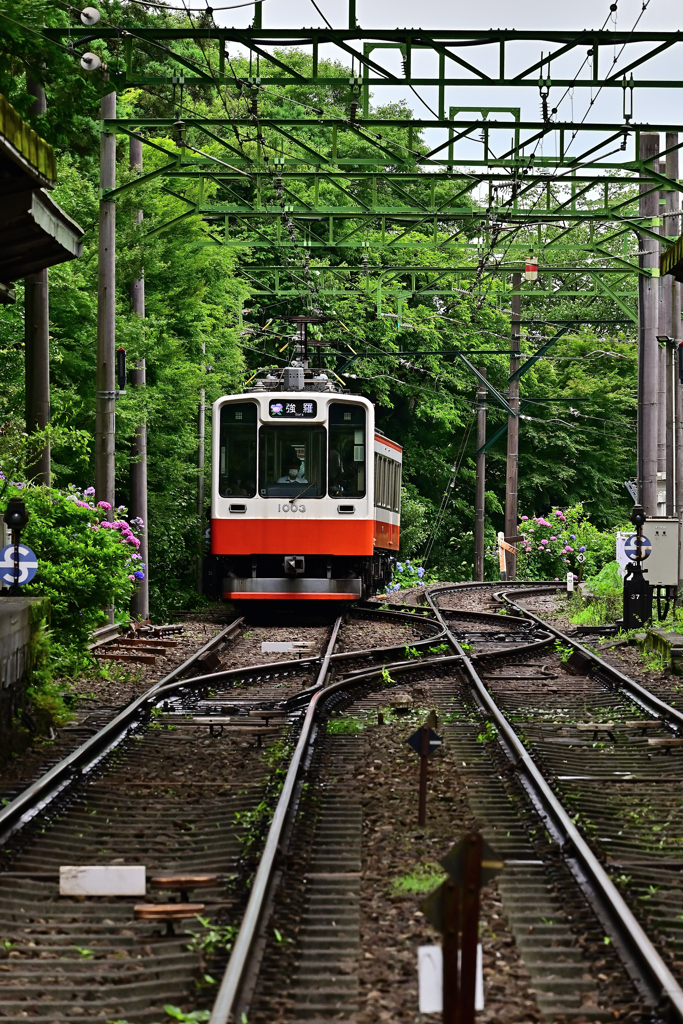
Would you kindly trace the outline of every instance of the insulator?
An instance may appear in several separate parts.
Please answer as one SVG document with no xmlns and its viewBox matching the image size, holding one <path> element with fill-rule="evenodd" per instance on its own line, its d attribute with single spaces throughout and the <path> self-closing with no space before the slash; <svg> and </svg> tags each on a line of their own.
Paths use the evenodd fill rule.
<svg viewBox="0 0 683 1024">
<path fill-rule="evenodd" d="M 356 114 L 358 106 L 358 102 L 354 100 L 351 104 L 350 109 L 350 120 L 352 124 L 355 123 Z"/>
</svg>

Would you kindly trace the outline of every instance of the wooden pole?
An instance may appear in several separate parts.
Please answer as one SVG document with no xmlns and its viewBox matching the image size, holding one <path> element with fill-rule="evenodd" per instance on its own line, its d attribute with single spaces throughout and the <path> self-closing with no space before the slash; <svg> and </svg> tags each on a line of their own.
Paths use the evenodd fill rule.
<svg viewBox="0 0 683 1024">
<path fill-rule="evenodd" d="M 197 512 L 200 532 L 197 563 L 197 592 L 201 594 L 203 590 L 203 561 L 204 541 L 203 534 L 204 518 L 205 478 L 204 474 L 205 464 L 205 424 L 206 418 L 205 389 L 201 387 L 199 395 L 198 418 L 198 457 Z M 205 354 L 206 350 L 205 343 L 202 343 L 202 353 Z M 202 370 L 206 369 L 202 363 Z"/>
<path fill-rule="evenodd" d="M 443 924 L 442 967 L 442 1016 L 443 1024 L 457 1024 L 458 1018 L 460 985 L 459 984 L 459 956 L 460 900 L 460 886 L 449 877 L 443 884 Z"/>
<path fill-rule="evenodd" d="M 461 898 L 462 902 L 462 939 L 460 991 L 458 1024 L 475 1024 L 476 975 L 481 879 L 482 849 L 482 836 L 478 833 L 470 833 L 465 838 L 463 848 L 463 874 Z"/>
<path fill-rule="evenodd" d="M 147 428 L 144 420 L 136 427 L 131 449 L 130 476 L 130 518 L 142 520 L 144 525 L 141 532 L 139 553 L 145 568 L 145 579 L 139 582 L 137 591 L 131 599 L 131 614 L 136 618 L 148 619 L 149 615 L 149 572 L 147 478 Z M 142 318 L 145 318 L 145 287 L 144 276 L 131 281 L 131 310 Z M 129 147 L 130 167 L 142 170 L 143 164 L 142 142 L 138 139 L 131 137 Z M 130 372 L 130 385 L 138 387 L 146 387 L 146 360 L 141 358 Z M 137 210 L 136 223 L 141 224 L 143 217 L 142 210 Z"/>
<path fill-rule="evenodd" d="M 505 536 L 510 540 L 517 535 L 518 515 L 518 464 L 519 442 L 519 419 L 517 415 L 510 415 L 508 419 L 507 446 L 506 494 L 505 503 Z M 512 354 L 519 351 L 520 338 L 521 298 L 520 290 L 522 278 L 521 273 L 517 272 L 512 275 L 513 295 L 511 305 L 510 375 L 519 368 L 519 359 Z M 519 409 L 519 380 L 510 383 L 508 401 L 511 409 L 517 413 Z M 507 581 L 516 579 L 516 555 L 508 551 L 506 555 L 506 577 Z"/>
<path fill-rule="evenodd" d="M 480 582 L 484 580 L 484 549 L 485 527 L 485 477 L 486 457 L 484 452 L 476 456 L 475 511 L 474 554 L 474 580 Z M 486 443 L 486 390 L 482 387 L 477 392 L 478 405 L 477 410 L 477 450 L 481 449 Z M 480 367 L 480 372 L 485 375 L 485 369 Z"/>
<path fill-rule="evenodd" d="M 99 214 L 98 269 L 98 309 L 97 342 L 95 479 L 96 501 L 107 501 L 113 508 L 115 504 L 115 245 L 116 204 L 104 198 L 100 200 Z M 114 188 L 116 183 L 116 137 L 114 133 L 102 132 L 100 143 L 100 188 Z M 101 102 L 101 119 L 116 117 L 116 91 L 103 95 Z"/>
<path fill-rule="evenodd" d="M 659 364 L 658 344 L 656 338 L 658 331 L 659 278 L 641 275 L 639 279 L 638 455 L 638 497 L 648 517 L 657 515 L 657 458 L 658 414 L 657 407 Z M 660 243 L 650 236 L 640 235 L 639 240 L 641 254 L 639 260 L 641 270 L 659 270 Z M 659 213 L 658 192 L 650 191 L 650 184 L 643 184 L 639 201 L 639 217 L 646 218 L 656 217 Z M 643 132 L 640 136 L 640 160 L 654 161 L 660 149 L 659 133 Z"/>
</svg>

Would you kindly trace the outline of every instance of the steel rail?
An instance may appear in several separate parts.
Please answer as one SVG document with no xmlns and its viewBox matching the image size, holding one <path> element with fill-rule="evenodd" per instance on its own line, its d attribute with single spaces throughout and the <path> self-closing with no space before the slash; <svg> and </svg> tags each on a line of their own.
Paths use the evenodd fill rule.
<svg viewBox="0 0 683 1024">
<path fill-rule="evenodd" d="M 588 845 L 513 728 L 496 704 L 466 653 L 450 631 L 431 595 L 427 593 L 427 601 L 448 632 L 450 643 L 460 655 L 478 702 L 496 724 L 503 749 L 513 764 L 534 806 L 549 832 L 558 845 L 567 865 L 617 949 L 635 985 L 652 1005 L 665 1012 L 667 1020 L 683 1024 L 683 991 L 628 906 L 598 859 Z M 551 629 L 541 620 L 536 620 L 546 628 Z"/>
<path fill-rule="evenodd" d="M 137 725 L 137 717 L 142 708 L 170 688 L 176 688 L 186 682 L 179 679 L 200 657 L 238 629 L 244 619 L 238 617 L 179 666 L 128 705 L 113 719 L 100 730 L 44 774 L 12 801 L 0 810 L 0 842 L 4 842 L 11 835 L 26 824 L 42 810 L 61 792 L 77 778 L 86 774 L 108 753 L 122 741 L 131 729 Z"/>
<path fill-rule="evenodd" d="M 242 984 L 262 916 L 263 909 L 269 894 L 275 864 L 284 828 L 289 816 L 297 780 L 307 749 L 312 738 L 313 726 L 321 696 L 327 692 L 324 685 L 329 671 L 331 657 L 336 644 L 341 621 L 340 616 L 336 622 L 317 677 L 315 689 L 309 702 L 297 744 L 289 765 L 282 791 L 275 809 L 264 848 L 254 880 L 245 912 L 211 1014 L 209 1024 L 226 1024 L 231 1014 Z"/>
<path fill-rule="evenodd" d="M 588 659 L 603 673 L 607 675 L 640 706 L 657 717 L 661 717 L 664 724 L 674 731 L 683 733 L 683 713 L 660 699 L 638 683 L 625 675 L 586 647 L 510 599 L 508 590 L 500 590 L 495 594 L 521 614 L 550 632 L 565 644 L 572 646 Z M 522 593 L 532 594 L 538 592 L 534 587 L 526 591 L 515 591 L 518 597 Z"/>
</svg>

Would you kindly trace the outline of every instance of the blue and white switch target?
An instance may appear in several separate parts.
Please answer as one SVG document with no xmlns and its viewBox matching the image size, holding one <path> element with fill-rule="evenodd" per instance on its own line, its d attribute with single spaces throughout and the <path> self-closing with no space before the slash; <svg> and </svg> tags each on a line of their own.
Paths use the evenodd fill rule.
<svg viewBox="0 0 683 1024">
<path fill-rule="evenodd" d="M 24 544 L 19 544 L 18 548 L 19 556 L 19 573 L 18 582 L 20 586 L 31 582 L 35 575 L 38 567 L 37 557 L 33 551 Z M 9 544 L 0 550 L 0 578 L 6 585 L 14 585 L 14 556 L 15 544 Z"/>
<path fill-rule="evenodd" d="M 626 539 L 624 546 L 624 553 L 629 560 L 634 561 L 637 556 L 637 535 L 632 535 Z M 641 553 L 643 559 L 647 558 L 652 552 L 652 546 L 650 541 L 644 534 L 641 538 Z"/>
</svg>

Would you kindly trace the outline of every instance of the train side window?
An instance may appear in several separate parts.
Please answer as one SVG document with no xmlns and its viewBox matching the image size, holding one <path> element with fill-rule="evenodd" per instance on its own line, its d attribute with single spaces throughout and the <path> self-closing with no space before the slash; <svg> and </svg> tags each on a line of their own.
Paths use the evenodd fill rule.
<svg viewBox="0 0 683 1024">
<path fill-rule="evenodd" d="M 334 497 L 362 498 L 366 494 L 366 413 L 363 407 L 334 401 L 329 407 L 329 453 L 328 486 L 329 494 Z"/>
<path fill-rule="evenodd" d="M 402 464 L 396 461 L 396 484 L 394 504 L 394 510 L 400 514 L 401 506 L 401 493 L 402 471 Z"/>
<path fill-rule="evenodd" d="M 256 493 L 256 430 L 257 414 L 255 402 L 227 403 L 221 407 L 220 416 L 219 494 L 224 497 L 240 496 L 245 497 L 254 497 Z"/>
</svg>

